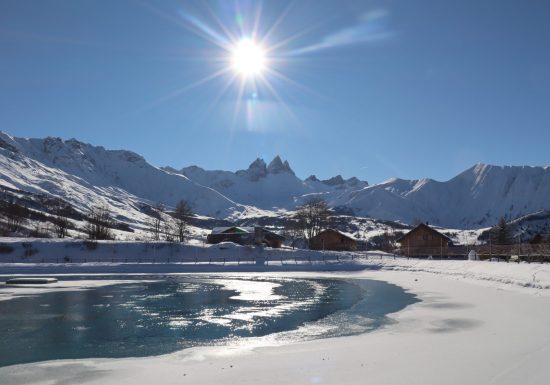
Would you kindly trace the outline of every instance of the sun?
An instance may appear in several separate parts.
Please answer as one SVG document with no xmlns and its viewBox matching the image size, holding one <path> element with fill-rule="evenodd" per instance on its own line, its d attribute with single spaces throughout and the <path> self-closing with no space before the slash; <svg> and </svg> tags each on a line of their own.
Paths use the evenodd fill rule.
<svg viewBox="0 0 550 385">
<path fill-rule="evenodd" d="M 243 38 L 233 47 L 231 54 L 231 61 L 233 69 L 242 76 L 246 78 L 260 76 L 266 67 L 266 54 L 262 46 L 251 39 Z"/>
</svg>

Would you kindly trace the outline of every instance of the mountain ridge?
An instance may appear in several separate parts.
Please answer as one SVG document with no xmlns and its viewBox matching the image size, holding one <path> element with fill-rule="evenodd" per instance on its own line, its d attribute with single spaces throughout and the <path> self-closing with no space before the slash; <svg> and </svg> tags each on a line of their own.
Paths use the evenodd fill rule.
<svg viewBox="0 0 550 385">
<path fill-rule="evenodd" d="M 247 217 L 280 215 L 293 210 L 311 196 L 322 196 L 332 208 L 344 209 L 358 216 L 408 223 L 427 221 L 436 225 L 453 228 L 479 228 L 491 226 L 503 215 L 510 220 L 541 211 L 550 210 L 550 166 L 501 166 L 478 163 L 446 181 L 439 181 L 428 178 L 410 180 L 395 178 L 373 185 L 354 177 L 346 179 L 339 175 L 322 181 L 313 175 L 303 180 L 296 176 L 289 163 L 278 155 L 268 164 L 261 157 L 253 161 L 248 168 L 236 171 L 206 170 L 197 166 L 189 166 L 178 170 L 171 167 L 155 167 L 139 154 L 125 150 L 109 150 L 73 139 L 64 140 L 59 138 L 29 139 L 15 137 L 0 131 L 0 184 L 12 188 L 62 197 L 84 210 L 99 202 L 109 204 L 120 217 L 132 217 L 141 222 L 147 221 L 140 207 L 144 204 L 161 203 L 172 208 L 179 199 L 187 199 L 199 215 L 228 220 Z"/>
</svg>

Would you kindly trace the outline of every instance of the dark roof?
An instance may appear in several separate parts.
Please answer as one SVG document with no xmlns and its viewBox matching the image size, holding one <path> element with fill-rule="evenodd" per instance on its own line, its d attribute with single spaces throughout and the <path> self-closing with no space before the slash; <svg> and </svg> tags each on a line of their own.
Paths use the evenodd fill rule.
<svg viewBox="0 0 550 385">
<path fill-rule="evenodd" d="M 251 227 L 244 227 L 232 226 L 230 227 L 216 227 L 212 229 L 211 234 L 234 233 L 253 233 L 255 228 Z"/>
<path fill-rule="evenodd" d="M 330 228 L 328 229 L 326 229 L 318 233 L 314 238 L 315 238 L 327 232 L 333 232 L 338 234 L 339 235 L 348 239 L 356 242 L 358 240 L 353 237 L 349 235 L 334 229 Z"/>
<path fill-rule="evenodd" d="M 432 233 L 440 237 L 444 238 L 448 241 L 452 240 L 444 234 L 443 234 L 429 226 L 423 223 L 422 223 L 417 226 L 404 235 L 395 241 L 400 242 L 405 239 L 410 235 L 415 232 L 419 229 L 424 228 L 428 230 Z"/>
<path fill-rule="evenodd" d="M 250 227 L 232 226 L 230 227 L 216 227 L 212 229 L 211 233 L 212 235 L 219 234 L 248 234 L 253 235 L 255 231 L 255 227 Z M 265 235 L 279 238 L 283 240 L 286 238 L 276 233 L 265 228 L 261 227 L 262 230 Z"/>
</svg>

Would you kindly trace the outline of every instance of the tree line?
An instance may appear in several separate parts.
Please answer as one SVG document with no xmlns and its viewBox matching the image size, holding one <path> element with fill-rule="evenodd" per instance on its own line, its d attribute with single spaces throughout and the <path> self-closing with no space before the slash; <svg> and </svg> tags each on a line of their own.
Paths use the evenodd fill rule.
<svg viewBox="0 0 550 385">
<path fill-rule="evenodd" d="M 134 231 L 124 223 L 116 221 L 112 211 L 107 204 L 95 204 L 83 212 L 76 210 L 70 203 L 58 198 L 49 199 L 42 202 L 43 210 L 39 211 L 29 207 L 29 202 L 12 196 L 0 198 L 0 236 L 11 236 L 50 237 L 64 238 L 68 236 L 70 230 L 79 234 L 83 234 L 88 240 L 111 240 L 115 239 L 114 229 Z M 150 214 L 151 221 L 147 225 L 146 231 L 152 234 L 152 239 L 183 242 L 189 234 L 189 227 L 194 214 L 190 204 L 183 199 L 178 202 L 173 210 L 166 210 L 162 204 L 157 204 L 152 210 Z M 84 226 L 77 226 L 74 222 L 84 222 Z M 29 224 L 32 220 L 33 225 L 29 229 Z"/>
<path fill-rule="evenodd" d="M 331 223 L 331 216 L 332 212 L 329 208 L 328 204 L 321 196 L 313 196 L 303 201 L 305 202 L 297 207 L 295 213 L 288 219 L 285 228 L 285 235 L 293 246 L 297 241 L 303 239 L 307 244 L 311 248 L 312 239 L 322 231 L 330 227 Z"/>
<path fill-rule="evenodd" d="M 152 240 L 163 240 L 171 242 L 175 241 L 184 242 L 189 233 L 189 227 L 194 214 L 190 204 L 184 200 L 180 200 L 176 205 L 173 211 L 167 211 L 163 205 L 159 203 L 153 207 L 150 216 L 149 230 Z"/>
<path fill-rule="evenodd" d="M 33 215 L 43 215 L 39 220 L 49 225 L 41 230 L 31 236 L 53 236 L 63 238 L 68 236 L 70 229 L 83 234 L 90 240 L 110 240 L 115 238 L 113 231 L 117 226 L 112 212 L 106 204 L 99 204 L 91 207 L 86 211 L 82 213 L 77 212 L 70 204 L 60 199 L 55 199 L 48 203 L 47 208 L 48 215 L 30 209 L 14 201 L 0 201 L 0 213 L 6 217 L 5 224 L 2 235 L 16 234 L 22 230 L 26 222 Z M 152 241 L 184 242 L 189 234 L 189 228 L 194 215 L 191 205 L 187 201 L 182 199 L 170 210 L 160 203 L 149 207 L 144 211 L 148 217 L 145 229 Z M 299 205 L 293 215 L 287 219 L 285 229 L 285 236 L 291 242 L 298 240 L 303 240 L 309 244 L 318 233 L 331 226 L 331 217 L 332 213 L 326 201 L 317 195 L 305 200 L 303 204 Z M 84 226 L 76 228 L 73 220 L 84 221 Z"/>
<path fill-rule="evenodd" d="M 83 234 L 89 240 L 109 240 L 115 238 L 114 229 L 120 229 L 134 232 L 126 224 L 116 220 L 111 209 L 105 204 L 97 204 L 82 212 L 77 210 L 69 203 L 59 198 L 50 198 L 40 203 L 45 207 L 42 211 L 36 210 L 26 201 L 13 196 L 0 196 L 0 236 L 58 237 L 65 238 L 71 233 Z M 315 195 L 307 199 L 297 207 L 294 213 L 285 219 L 284 234 L 291 245 L 303 240 L 305 247 L 311 246 L 312 239 L 323 230 L 334 226 L 332 219 L 334 215 L 327 203 L 321 196 Z M 189 231 L 194 215 L 191 205 L 187 201 L 182 199 L 171 209 L 159 203 L 143 211 L 148 217 L 144 229 L 152 241 L 184 242 L 189 235 Z M 513 226 L 501 217 L 495 225 L 480 236 L 479 240 L 496 245 L 509 245 L 517 242 L 518 238 L 513 235 Z M 369 247 L 384 250 L 390 250 L 396 247 L 396 240 L 404 233 L 393 231 L 369 239 Z M 550 243 L 550 235 L 537 235 L 529 240 L 522 240 L 533 243 Z M 30 220 L 33 224 L 31 229 L 27 224 Z M 75 223 L 84 222 L 84 226 L 79 226 Z"/>
<path fill-rule="evenodd" d="M 511 245 L 517 243 L 522 243 L 526 242 L 534 244 L 539 243 L 550 243 L 550 234 L 536 234 L 528 239 L 522 238 L 521 234 L 514 234 L 514 225 L 506 221 L 505 217 L 500 217 L 496 224 L 480 236 L 480 240 L 495 245 Z"/>
</svg>

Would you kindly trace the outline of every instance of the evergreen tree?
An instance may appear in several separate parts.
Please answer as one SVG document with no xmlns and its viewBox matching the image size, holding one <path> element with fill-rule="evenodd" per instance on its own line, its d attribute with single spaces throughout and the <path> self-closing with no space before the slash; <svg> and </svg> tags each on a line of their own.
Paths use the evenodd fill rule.
<svg viewBox="0 0 550 385">
<path fill-rule="evenodd" d="M 512 238 L 510 226 L 509 226 L 504 217 L 501 217 L 496 225 L 491 229 L 491 235 L 493 244 L 503 245 L 512 244 Z"/>
</svg>

